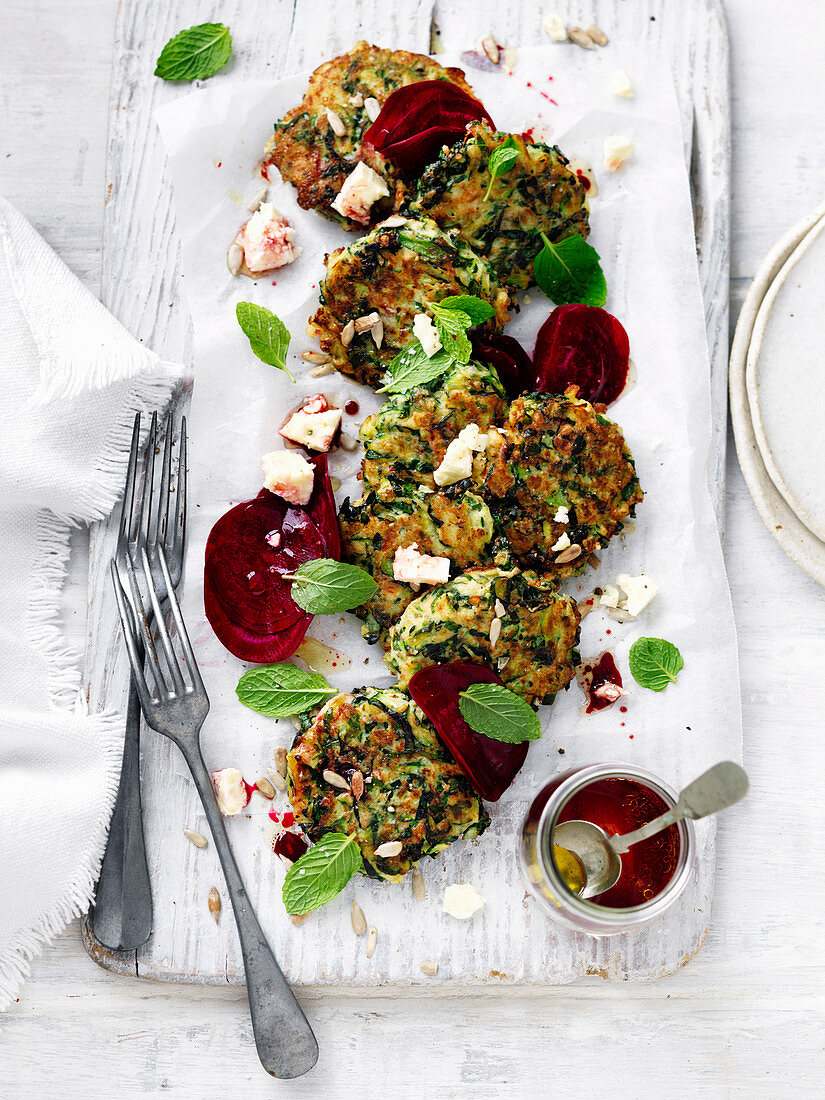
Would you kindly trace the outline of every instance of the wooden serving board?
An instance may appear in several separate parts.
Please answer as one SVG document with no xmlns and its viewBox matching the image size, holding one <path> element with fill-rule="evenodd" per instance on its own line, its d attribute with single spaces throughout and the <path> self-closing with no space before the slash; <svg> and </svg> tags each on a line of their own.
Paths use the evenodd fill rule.
<svg viewBox="0 0 825 1100">
<path fill-rule="evenodd" d="M 165 156 L 154 119 L 155 108 L 182 92 L 151 77 L 156 56 L 173 33 L 206 17 L 196 0 L 123 0 L 118 13 L 111 95 L 102 288 L 103 301 L 133 334 L 166 359 L 192 365 L 192 335 L 181 286 L 170 186 L 165 171 Z M 559 2 L 551 5 L 573 25 L 599 24 L 611 37 L 639 41 L 669 61 L 677 88 L 694 200 L 695 226 L 711 362 L 712 436 L 709 476 L 718 518 L 723 510 L 728 334 L 729 140 L 728 43 L 719 0 L 668 3 L 664 0 L 603 0 L 592 4 Z M 236 45 L 230 75 L 235 79 L 275 78 L 314 66 L 364 38 L 381 45 L 416 50 L 469 49 L 484 32 L 514 46 L 546 43 L 537 6 L 523 0 L 452 0 L 451 4 L 421 0 L 334 0 L 224 0 L 219 18 L 231 27 Z M 180 840 L 181 822 L 196 803 L 175 748 L 149 731 L 143 737 L 144 817 L 155 906 L 155 933 L 139 952 L 117 953 L 101 947 L 84 926 L 84 939 L 90 955 L 106 969 L 159 980 L 208 983 L 244 981 L 233 923 L 227 912 L 218 933 L 206 937 L 206 893 L 218 873 L 210 869 L 207 883 L 192 848 Z M 715 831 L 706 831 L 688 901 L 645 932 L 603 941 L 570 934 L 554 973 L 517 972 L 464 968 L 465 981 L 568 981 L 586 973 L 619 980 L 661 977 L 681 967 L 701 948 L 709 925 L 715 855 Z M 118 635 L 116 610 L 107 574 L 114 547 L 114 522 L 96 525 L 91 537 L 86 667 L 87 695 L 91 708 L 124 707 L 129 674 Z M 342 981 L 332 944 L 327 959 L 280 959 L 292 981 L 333 985 Z M 357 983 L 374 986 L 399 977 L 374 966 Z M 184 410 L 190 397 L 184 386 L 177 400 Z M 405 981 L 425 980 L 414 966 Z M 248 869 L 259 878 L 266 870 L 256 865 Z"/>
</svg>

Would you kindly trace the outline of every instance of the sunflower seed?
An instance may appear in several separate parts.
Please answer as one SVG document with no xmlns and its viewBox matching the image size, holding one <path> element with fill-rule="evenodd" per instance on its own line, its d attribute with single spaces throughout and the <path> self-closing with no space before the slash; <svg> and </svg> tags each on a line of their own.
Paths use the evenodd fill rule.
<svg viewBox="0 0 825 1100">
<path fill-rule="evenodd" d="M 357 107 L 361 107 L 365 105 L 365 100 L 363 94 L 358 92 L 350 98 L 350 102 L 353 106 Z"/>
<path fill-rule="evenodd" d="M 377 322 L 371 327 L 371 335 L 375 344 L 376 348 L 380 349 L 382 345 L 384 334 L 384 326 L 382 320 L 379 318 Z"/>
<path fill-rule="evenodd" d="M 373 97 L 367 97 L 364 101 L 363 105 L 370 120 L 374 122 L 379 116 L 381 109 L 379 102 Z"/>
<path fill-rule="evenodd" d="M 381 222 L 379 227 L 385 228 L 383 227 L 390 228 L 397 227 L 406 224 L 407 218 L 399 215 L 393 215 Z"/>
<path fill-rule="evenodd" d="M 420 968 L 423 973 L 430 976 L 436 976 L 438 969 L 438 964 L 433 961 L 426 961 L 421 964 Z"/>
<path fill-rule="evenodd" d="M 356 450 L 358 446 L 358 440 L 349 434 L 343 431 L 340 433 L 339 442 L 341 447 L 346 451 L 351 452 Z"/>
<path fill-rule="evenodd" d="M 500 618 L 497 617 L 492 620 L 489 633 L 489 636 L 491 647 L 495 647 L 496 644 L 500 636 L 502 627 L 502 622 Z"/>
<path fill-rule="evenodd" d="M 568 38 L 577 45 L 584 49 L 591 50 L 596 49 L 595 44 L 587 32 L 577 26 L 568 28 Z"/>
<path fill-rule="evenodd" d="M 324 780 L 334 787 L 347 791 L 350 791 L 350 786 L 346 780 L 337 773 L 329 769 L 325 769 L 322 773 Z"/>
<path fill-rule="evenodd" d="M 183 832 L 186 837 L 192 844 L 198 848 L 205 848 L 208 843 L 207 838 L 203 836 L 200 832 L 195 831 L 184 828 Z"/>
<path fill-rule="evenodd" d="M 605 32 L 596 25 L 592 24 L 586 29 L 586 33 L 593 42 L 602 47 L 608 43 L 609 39 Z"/>
<path fill-rule="evenodd" d="M 237 241 L 233 241 L 228 250 L 227 257 L 227 265 L 230 273 L 233 277 L 239 275 L 244 262 L 244 251 L 241 245 Z"/>
<path fill-rule="evenodd" d="M 364 777 L 361 771 L 357 769 L 352 773 L 350 782 L 353 794 L 356 801 L 360 800 L 364 792 Z"/>
<path fill-rule="evenodd" d="M 499 618 L 503 618 L 506 613 L 506 609 L 502 602 L 498 599 L 496 599 L 494 607 L 495 613 Z"/>
<path fill-rule="evenodd" d="M 354 901 L 351 902 L 351 922 L 353 930 L 357 936 L 361 936 L 367 929 L 367 925 L 363 911 L 359 905 Z"/>
<path fill-rule="evenodd" d="M 378 323 L 380 323 L 380 317 L 376 311 L 358 318 L 354 322 L 354 328 L 356 333 L 360 334 L 371 329 Z"/>
<path fill-rule="evenodd" d="M 300 731 L 301 729 L 301 724 L 300 719 L 296 716 L 291 716 L 289 720 L 295 730 Z"/>
<path fill-rule="evenodd" d="M 312 910 L 308 913 L 302 914 L 294 914 L 290 915 L 290 919 L 294 926 L 299 926 L 305 921 L 312 915 Z"/>
<path fill-rule="evenodd" d="M 581 545 L 574 543 L 555 556 L 554 564 L 564 564 L 572 561 L 579 557 L 582 551 Z"/>
<path fill-rule="evenodd" d="M 377 928 L 374 926 L 370 926 L 368 933 L 366 949 L 366 957 L 370 959 L 376 947 L 377 939 Z"/>
<path fill-rule="evenodd" d="M 221 901 L 219 893 L 216 887 L 212 886 L 209 891 L 208 896 L 208 908 L 216 924 L 218 924 L 221 910 Z"/>
<path fill-rule="evenodd" d="M 336 369 L 334 364 L 330 361 L 319 365 L 313 368 L 309 373 L 311 377 L 322 377 L 333 373 Z"/>
<path fill-rule="evenodd" d="M 347 132 L 345 124 L 338 113 L 330 108 L 326 108 L 325 112 L 329 125 L 335 134 L 340 137 L 344 136 Z"/>
<path fill-rule="evenodd" d="M 330 361 L 328 356 L 323 353 L 312 351 L 306 351 L 301 353 L 301 357 L 306 361 L 310 363 L 319 365 L 328 363 Z"/>
<path fill-rule="evenodd" d="M 342 329 L 340 338 L 341 342 L 344 347 L 348 347 L 352 341 L 355 335 L 355 322 L 350 319 Z"/>
<path fill-rule="evenodd" d="M 498 659 L 497 664 L 497 668 L 499 672 L 503 671 L 509 662 L 509 657 L 503 657 Z"/>
<path fill-rule="evenodd" d="M 588 559 L 588 563 L 592 568 L 596 569 L 601 565 L 601 560 L 595 553 L 589 555 Z"/>
<path fill-rule="evenodd" d="M 488 35 L 483 38 L 481 42 L 482 49 L 490 61 L 495 65 L 499 65 L 500 55 L 499 47 L 494 38 Z"/>
<path fill-rule="evenodd" d="M 419 900 L 425 899 L 427 895 L 426 888 L 423 877 L 417 865 L 412 868 L 412 888 L 413 896 Z"/>
<path fill-rule="evenodd" d="M 393 858 L 400 854 L 403 848 L 402 842 L 396 840 L 383 843 L 375 849 L 374 854 L 380 858 Z"/>
<path fill-rule="evenodd" d="M 273 753 L 276 767 L 278 774 L 283 777 L 287 774 L 287 749 L 281 745 L 275 748 Z"/>
<path fill-rule="evenodd" d="M 274 799 L 276 792 L 274 787 L 268 778 L 262 777 L 257 778 L 255 786 L 261 795 L 270 800 Z"/>
<path fill-rule="evenodd" d="M 286 780 L 274 769 L 268 767 L 267 772 L 269 777 L 276 790 L 281 791 L 286 790 Z"/>
<path fill-rule="evenodd" d="M 264 188 L 259 194 L 250 201 L 247 208 L 249 212 L 253 213 L 257 212 L 261 205 L 265 200 L 268 192 L 268 188 Z"/>
</svg>

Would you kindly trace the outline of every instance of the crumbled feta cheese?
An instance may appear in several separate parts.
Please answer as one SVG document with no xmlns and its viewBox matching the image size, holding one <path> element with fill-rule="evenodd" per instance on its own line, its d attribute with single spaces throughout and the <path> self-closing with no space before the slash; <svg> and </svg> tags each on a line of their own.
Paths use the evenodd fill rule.
<svg viewBox="0 0 825 1100">
<path fill-rule="evenodd" d="M 568 37 L 566 22 L 559 15 L 551 13 L 545 16 L 543 22 L 543 28 L 553 42 L 565 42 Z"/>
<path fill-rule="evenodd" d="M 346 179 L 338 195 L 331 205 L 333 209 L 345 217 L 365 225 L 369 224 L 371 207 L 378 200 L 389 195 L 389 191 L 385 179 L 366 164 L 359 162 Z"/>
<path fill-rule="evenodd" d="M 434 473 L 434 481 L 438 486 L 443 487 L 454 484 L 469 477 L 472 473 L 473 457 L 473 452 L 469 445 L 463 440 L 456 438 L 449 445 L 441 463 Z"/>
<path fill-rule="evenodd" d="M 341 422 L 343 411 L 339 408 L 330 408 L 324 411 L 306 412 L 303 408 L 293 414 L 279 432 L 282 437 L 303 445 L 312 450 L 323 452 L 328 451 L 334 436 Z"/>
<path fill-rule="evenodd" d="M 441 340 L 432 320 L 427 314 L 421 313 L 414 316 L 412 330 L 414 335 L 419 341 L 427 357 L 431 358 L 442 346 Z"/>
<path fill-rule="evenodd" d="M 243 780 L 242 773 L 236 768 L 226 768 L 212 773 L 212 778 L 215 790 L 218 807 L 221 813 L 225 815 L 234 815 L 239 813 L 247 804 L 249 800 L 249 792 Z"/>
<path fill-rule="evenodd" d="M 617 70 L 611 75 L 609 83 L 609 90 L 613 96 L 625 98 L 632 98 L 634 94 L 633 87 L 627 73 L 621 70 Z"/>
<path fill-rule="evenodd" d="M 302 249 L 294 244 L 294 232 L 285 218 L 272 203 L 263 202 L 244 226 L 240 236 L 246 267 L 253 275 L 276 269 L 293 262 L 301 253 Z"/>
<path fill-rule="evenodd" d="M 556 541 L 551 548 L 553 552 L 561 551 L 568 548 L 571 544 L 571 541 L 568 534 L 565 531 Z"/>
<path fill-rule="evenodd" d="M 480 453 L 486 451 L 488 440 L 488 436 L 481 431 L 477 424 L 471 423 L 459 432 L 458 439 L 468 445 L 472 451 Z"/>
<path fill-rule="evenodd" d="M 485 899 L 472 884 L 451 884 L 445 889 L 443 908 L 446 913 L 458 919 L 469 919 L 485 905 Z"/>
<path fill-rule="evenodd" d="M 614 585 L 606 584 L 603 588 L 599 601 L 600 605 L 609 608 L 619 608 L 621 595 L 618 588 Z"/>
<path fill-rule="evenodd" d="M 612 135 L 605 138 L 603 150 L 603 164 L 606 170 L 613 172 L 619 171 L 623 166 L 634 154 L 634 146 L 630 139 L 621 135 Z"/>
<path fill-rule="evenodd" d="M 620 602 L 619 606 L 626 610 L 633 617 L 638 616 L 648 605 L 658 593 L 658 587 L 645 573 L 635 577 L 627 574 L 619 574 L 616 578 L 617 583 L 626 594 L 626 598 Z"/>
<path fill-rule="evenodd" d="M 301 505 L 307 504 L 312 494 L 314 484 L 315 468 L 304 456 L 294 451 L 273 451 L 263 456 L 262 465 L 265 487 L 290 503 Z"/>
<path fill-rule="evenodd" d="M 611 704 L 621 697 L 630 695 L 631 693 L 622 687 L 612 682 L 607 681 L 592 690 L 592 695 L 597 698 L 607 701 Z"/>
<path fill-rule="evenodd" d="M 393 565 L 393 576 L 396 581 L 417 584 L 443 584 L 448 581 L 450 570 L 450 559 L 446 557 L 438 557 L 419 553 L 416 542 L 410 546 L 398 548 L 395 553 Z"/>
<path fill-rule="evenodd" d="M 554 521 L 560 523 L 565 524 L 569 524 L 569 510 L 568 506 L 558 506 L 558 507 L 554 516 Z"/>
</svg>

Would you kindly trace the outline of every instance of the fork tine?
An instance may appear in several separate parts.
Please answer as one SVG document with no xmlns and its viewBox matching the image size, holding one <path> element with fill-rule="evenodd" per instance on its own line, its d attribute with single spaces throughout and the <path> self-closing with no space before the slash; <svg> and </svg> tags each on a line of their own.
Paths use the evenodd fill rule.
<svg viewBox="0 0 825 1100">
<path fill-rule="evenodd" d="M 162 547 L 159 551 L 159 560 L 169 594 L 169 602 L 186 662 L 187 669 L 192 679 L 195 690 L 205 690 L 185 624 L 182 615 L 178 598 L 172 585 L 165 554 Z"/>
<path fill-rule="evenodd" d="M 155 452 L 157 443 L 157 413 L 153 412 L 150 428 L 147 439 L 145 467 L 138 538 L 139 543 L 145 543 L 148 537 L 152 506 L 154 473 Z"/>
<path fill-rule="evenodd" d="M 135 416 L 129 456 L 119 528 L 119 538 L 130 535 L 131 531 L 133 518 L 134 496 L 139 445 L 141 418 L 140 411 Z"/>
<path fill-rule="evenodd" d="M 140 552 L 143 570 L 153 610 L 157 632 L 164 651 L 176 694 L 182 694 L 185 686 L 176 655 L 164 619 L 153 578 L 146 549 L 142 548 Z M 167 585 L 167 592 L 172 593 L 173 589 L 168 574 L 163 574 Z"/>
<path fill-rule="evenodd" d="M 175 513 L 174 523 L 175 549 L 178 555 L 182 555 L 185 538 L 187 507 L 188 455 L 187 421 L 184 415 L 181 421 L 179 437 L 178 471 Z"/>
<path fill-rule="evenodd" d="M 127 553 L 125 557 L 125 564 L 129 580 L 134 618 L 141 633 L 146 651 L 149 656 L 153 675 L 158 691 L 159 700 L 163 700 L 167 694 L 167 687 L 161 671 L 157 651 L 155 646 L 137 579 L 131 555 Z"/>
<path fill-rule="evenodd" d="M 151 546 L 165 540 L 168 530 L 169 508 L 169 494 L 171 474 L 172 441 L 174 433 L 174 415 L 170 410 L 165 419 L 165 438 L 160 487 L 156 506 L 153 510 L 148 532 L 148 541 Z"/>
<path fill-rule="evenodd" d="M 153 704 L 148 688 L 143 669 L 143 660 L 138 649 L 133 620 L 133 615 L 122 587 L 115 561 L 112 561 L 110 569 L 119 613 L 131 669 L 133 683 L 137 692 L 144 711 Z"/>
</svg>

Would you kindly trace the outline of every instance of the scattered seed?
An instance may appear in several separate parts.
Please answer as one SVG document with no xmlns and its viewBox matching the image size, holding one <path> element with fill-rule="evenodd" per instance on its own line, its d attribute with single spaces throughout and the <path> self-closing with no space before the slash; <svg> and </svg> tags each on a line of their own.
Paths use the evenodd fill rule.
<svg viewBox="0 0 825 1100">
<path fill-rule="evenodd" d="M 583 49 L 592 50 L 596 48 L 594 42 L 586 31 L 579 27 L 570 27 L 568 30 L 568 36 L 570 40 Z"/>
<path fill-rule="evenodd" d="M 286 748 L 282 746 L 279 746 L 274 749 L 274 757 L 276 769 L 280 776 L 285 777 L 287 773 L 287 752 Z"/>
<path fill-rule="evenodd" d="M 301 723 L 298 718 L 293 716 L 288 719 L 293 726 L 293 728 L 300 732 L 301 728 Z"/>
<path fill-rule="evenodd" d="M 356 319 L 355 318 L 354 325 L 355 332 L 359 334 L 372 329 L 376 324 L 380 322 L 380 318 L 377 312 L 373 312 Z"/>
<path fill-rule="evenodd" d="M 421 964 L 420 968 L 423 973 L 430 976 L 436 976 L 438 969 L 438 964 L 433 961 L 426 961 Z"/>
<path fill-rule="evenodd" d="M 365 916 L 360 906 L 353 900 L 351 904 L 351 922 L 353 930 L 357 936 L 361 936 L 366 931 L 367 927 Z"/>
<path fill-rule="evenodd" d="M 301 915 L 295 914 L 290 915 L 290 919 L 294 926 L 299 926 L 305 921 L 312 915 L 312 910 L 308 913 L 302 914 Z"/>
<path fill-rule="evenodd" d="M 384 326 L 382 320 L 379 318 L 377 322 L 371 327 L 371 335 L 375 344 L 376 348 L 380 349 L 383 343 L 384 331 Z"/>
<path fill-rule="evenodd" d="M 412 868 L 412 890 L 414 898 L 421 900 L 426 898 L 427 894 L 423 876 L 417 865 Z"/>
<path fill-rule="evenodd" d="M 605 32 L 596 25 L 592 24 L 586 29 L 586 33 L 593 42 L 602 47 L 608 43 L 609 39 Z"/>
<path fill-rule="evenodd" d="M 500 636 L 502 627 L 502 622 L 500 618 L 497 617 L 492 620 L 489 633 L 489 636 L 491 647 L 495 646 Z"/>
<path fill-rule="evenodd" d="M 328 122 L 335 135 L 341 137 L 346 134 L 346 126 L 338 113 L 330 108 L 326 108 L 325 111 Z"/>
<path fill-rule="evenodd" d="M 379 102 L 373 97 L 369 97 L 364 100 L 363 105 L 370 120 L 374 122 L 379 116 L 381 109 Z"/>
<path fill-rule="evenodd" d="M 330 361 L 328 356 L 323 353 L 312 351 L 306 351 L 301 353 L 301 357 L 306 361 L 313 364 L 324 364 Z"/>
<path fill-rule="evenodd" d="M 508 46 L 503 49 L 502 54 L 502 62 L 505 68 L 512 72 L 515 68 L 518 62 L 518 52 L 516 48 Z"/>
<path fill-rule="evenodd" d="M 216 887 L 212 886 L 209 891 L 208 896 L 208 908 L 216 924 L 218 924 L 221 910 L 221 901 L 219 893 Z"/>
<path fill-rule="evenodd" d="M 309 373 L 311 377 L 322 377 L 331 374 L 336 370 L 335 365 L 331 362 L 327 362 L 314 367 Z"/>
<path fill-rule="evenodd" d="M 375 849 L 375 856 L 381 858 L 393 858 L 400 854 L 403 848 L 402 842 L 396 841 L 385 842 Z M 326 773 L 324 775 L 326 779 Z"/>
<path fill-rule="evenodd" d="M 364 777 L 361 771 L 357 769 L 353 771 L 351 778 L 351 788 L 356 801 L 360 800 L 364 792 Z"/>
<path fill-rule="evenodd" d="M 393 215 L 381 222 L 381 227 L 391 228 L 400 226 L 406 224 L 407 218 L 399 215 Z"/>
<path fill-rule="evenodd" d="M 341 479 L 333 475 L 334 476 L 330 476 L 330 486 L 333 492 L 337 492 L 341 487 Z"/>
<path fill-rule="evenodd" d="M 324 780 L 334 787 L 344 790 L 349 791 L 351 790 L 349 783 L 342 776 L 331 770 L 327 769 L 322 772 Z"/>
<path fill-rule="evenodd" d="M 503 657 L 498 659 L 497 664 L 497 668 L 499 672 L 503 671 L 509 662 L 510 657 Z"/>
<path fill-rule="evenodd" d="M 207 838 L 199 832 L 184 828 L 183 832 L 186 837 L 192 844 L 198 848 L 205 848 L 208 843 Z"/>
<path fill-rule="evenodd" d="M 496 614 L 499 618 L 503 618 L 506 613 L 506 609 L 502 602 L 497 598 L 495 602 L 494 609 Z"/>
<path fill-rule="evenodd" d="M 573 561 L 581 554 L 582 550 L 581 545 L 574 543 L 556 555 L 554 562 L 557 564 L 564 564 Z"/>
<path fill-rule="evenodd" d="M 578 601 L 577 606 L 581 619 L 584 618 L 594 610 L 598 602 L 598 600 L 593 597 L 588 597 L 588 598 Z"/>
<path fill-rule="evenodd" d="M 260 794 L 269 800 L 274 799 L 276 792 L 274 787 L 268 778 L 262 776 L 258 778 L 255 785 Z"/>
<path fill-rule="evenodd" d="M 355 95 L 350 98 L 350 102 L 353 106 L 360 107 L 365 105 L 365 100 L 363 94 L 358 91 Z"/>
<path fill-rule="evenodd" d="M 249 212 L 253 213 L 257 212 L 261 205 L 265 200 L 268 192 L 268 188 L 264 188 L 259 194 L 250 201 L 247 208 Z"/>
<path fill-rule="evenodd" d="M 339 441 L 341 447 L 346 451 L 351 452 L 356 450 L 358 446 L 358 440 L 348 433 L 342 431 L 340 434 Z"/>
<path fill-rule="evenodd" d="M 481 42 L 482 49 L 493 65 L 498 65 L 500 60 L 500 52 L 499 47 L 494 38 L 488 35 L 483 38 Z"/>
<path fill-rule="evenodd" d="M 601 559 L 594 553 L 588 556 L 588 563 L 591 567 L 595 569 L 599 567 L 601 563 Z"/>
<path fill-rule="evenodd" d="M 355 322 L 350 319 L 342 329 L 340 340 L 343 346 L 348 347 L 352 341 L 355 335 Z"/>
<path fill-rule="evenodd" d="M 368 933 L 366 949 L 366 957 L 371 958 L 376 946 L 377 940 L 377 928 L 374 926 L 370 926 Z"/>
<path fill-rule="evenodd" d="M 227 257 L 227 265 L 230 273 L 233 277 L 239 275 L 244 262 L 244 252 L 242 247 L 237 241 L 233 241 L 228 250 Z"/>
</svg>

